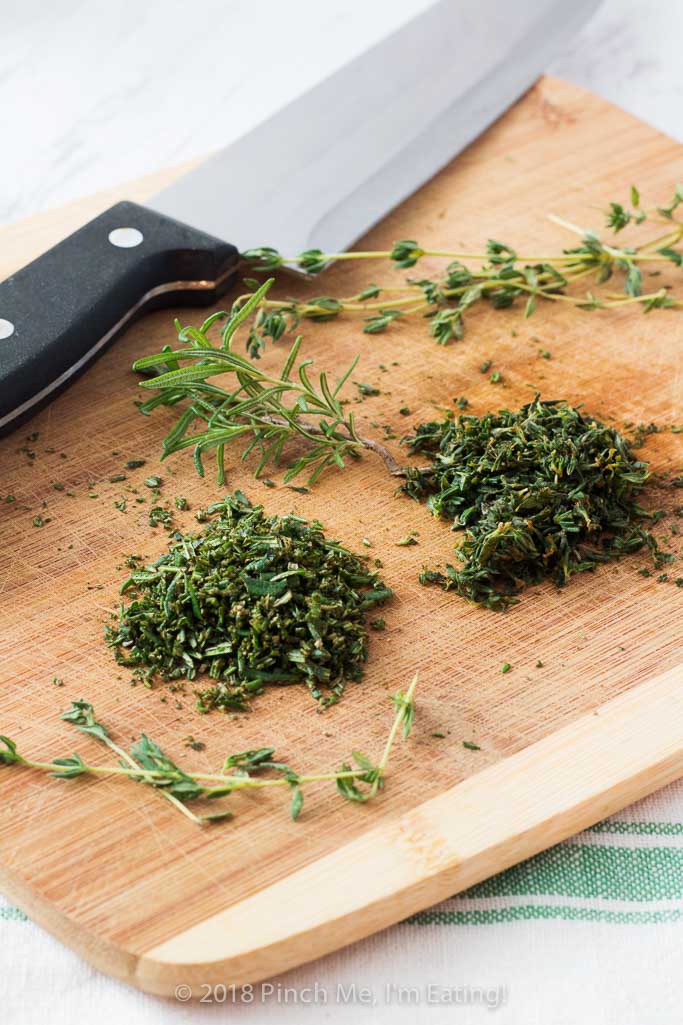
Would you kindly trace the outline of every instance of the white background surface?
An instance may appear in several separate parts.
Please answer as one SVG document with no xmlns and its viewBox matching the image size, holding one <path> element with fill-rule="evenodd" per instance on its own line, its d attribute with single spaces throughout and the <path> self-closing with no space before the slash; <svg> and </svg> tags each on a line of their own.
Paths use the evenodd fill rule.
<svg viewBox="0 0 683 1025">
<path fill-rule="evenodd" d="M 195 0 L 22 0 L 0 0 L 0 223 L 211 150 L 240 127 L 262 117 L 339 64 L 381 30 L 388 10 L 410 15 L 426 0 Z M 0 986 L 4 1017 L 21 1025 L 50 1021 L 57 1025 L 93 1019 L 150 1024 L 234 1020 L 242 1022 L 410 1021 L 436 1023 L 491 1020 L 517 1025 L 569 1022 L 674 1025 L 681 1007 L 672 984 L 681 967 L 670 959 L 680 943 L 675 925 L 644 930 L 635 946 L 623 930 L 577 925 L 546 929 L 527 922 L 500 932 L 475 927 L 459 930 L 456 942 L 447 930 L 429 941 L 419 929 L 399 927 L 289 976 L 288 985 L 355 983 L 380 987 L 386 979 L 405 984 L 507 984 L 509 1005 L 501 1011 L 424 1006 L 411 1010 L 284 1006 L 277 1001 L 249 1009 L 185 1006 L 142 996 L 98 974 L 46 935 L 26 924 L 11 933 L 16 939 L 0 953 Z M 682 0 L 606 0 L 598 13 L 549 70 L 592 89 L 683 141 Z M 549 1001 L 546 982 L 561 964 L 565 967 Z M 515 956 L 522 949 L 528 952 L 526 977 L 522 978 Z M 635 992 L 624 983 L 644 975 Z"/>
<path fill-rule="evenodd" d="M 190 4 L 179 0 L 0 0 L 0 223 L 204 153 L 291 99 L 380 35 L 389 17 L 396 23 L 423 8 L 428 0 L 202 0 Z M 683 140 L 683 76 L 680 72 L 683 34 L 682 0 L 606 0 L 601 9 L 550 70 L 597 92 Z"/>
</svg>

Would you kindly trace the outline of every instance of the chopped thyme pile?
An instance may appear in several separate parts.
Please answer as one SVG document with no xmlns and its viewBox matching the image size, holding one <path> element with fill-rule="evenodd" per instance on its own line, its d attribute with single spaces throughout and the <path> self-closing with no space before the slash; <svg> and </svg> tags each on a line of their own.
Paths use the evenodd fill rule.
<svg viewBox="0 0 683 1025">
<path fill-rule="evenodd" d="M 411 453 L 426 453 L 432 461 L 431 467 L 411 470 L 403 490 L 416 499 L 425 500 L 434 515 L 454 520 L 454 528 L 464 528 L 466 534 L 456 550 L 460 566 L 446 565 L 446 573 L 425 569 L 420 581 L 452 589 L 472 602 L 497 610 L 507 608 L 524 587 L 549 577 L 562 586 L 572 575 L 648 545 L 657 559 L 661 557 L 654 538 L 641 524 L 647 514 L 636 501 L 648 477 L 647 464 L 636 459 L 627 441 L 615 430 L 563 402 L 542 401 L 538 398 L 515 412 L 504 410 L 479 417 L 466 415 L 420 425 L 408 441 Z"/>
<path fill-rule="evenodd" d="M 121 608 L 118 626 L 107 629 L 108 640 L 120 663 L 166 679 L 193 679 L 205 671 L 215 683 L 197 694 L 199 710 L 245 710 L 251 697 L 267 686 L 305 682 L 314 698 L 324 707 L 340 699 L 346 680 L 359 681 L 367 654 L 366 612 L 392 594 L 363 560 L 325 537 L 321 525 L 295 516 L 266 516 L 261 506 L 253 507 L 239 491 L 208 508 L 209 524 L 197 535 L 175 534 L 167 553 L 150 566 L 134 571 L 121 590 L 133 599 Z"/>
</svg>

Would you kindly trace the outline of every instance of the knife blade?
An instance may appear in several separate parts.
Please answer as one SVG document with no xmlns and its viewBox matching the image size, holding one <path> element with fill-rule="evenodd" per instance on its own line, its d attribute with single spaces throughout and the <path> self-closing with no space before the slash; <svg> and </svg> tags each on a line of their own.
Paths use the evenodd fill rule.
<svg viewBox="0 0 683 1025">
<path fill-rule="evenodd" d="M 313 246 L 328 252 L 342 251 L 466 146 L 532 84 L 561 45 L 597 7 L 600 0 L 518 0 L 513 6 L 494 0 L 436 0 L 329 77 L 166 188 L 143 207 L 126 201 L 115 205 L 0 284 L 0 434 L 13 430 L 70 384 L 141 312 L 165 305 L 210 305 L 236 281 L 241 250 L 265 243 L 290 256 Z"/>
</svg>

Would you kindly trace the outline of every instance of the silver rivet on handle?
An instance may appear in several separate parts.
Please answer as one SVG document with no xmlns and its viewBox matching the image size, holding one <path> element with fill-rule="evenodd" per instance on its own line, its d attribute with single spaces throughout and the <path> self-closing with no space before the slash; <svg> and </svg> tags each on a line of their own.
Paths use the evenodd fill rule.
<svg viewBox="0 0 683 1025">
<path fill-rule="evenodd" d="M 123 227 L 111 230 L 108 237 L 109 242 L 113 245 L 120 248 L 132 248 L 141 244 L 144 239 L 142 232 L 135 228 L 129 227 Z"/>
<path fill-rule="evenodd" d="M 15 325 L 8 320 L 0 318 L 0 340 L 4 340 L 10 338 L 14 333 L 15 329 Z"/>
</svg>

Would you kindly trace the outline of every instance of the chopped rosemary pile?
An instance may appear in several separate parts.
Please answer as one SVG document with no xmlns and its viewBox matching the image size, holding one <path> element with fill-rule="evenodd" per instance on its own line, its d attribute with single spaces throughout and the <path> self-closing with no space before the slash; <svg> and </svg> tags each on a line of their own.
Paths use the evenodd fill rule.
<svg viewBox="0 0 683 1025">
<path fill-rule="evenodd" d="M 357 750 L 350 755 L 355 767 L 346 762 L 336 772 L 301 774 L 285 763 L 275 760 L 275 748 L 267 747 L 235 753 L 225 758 L 220 772 L 188 772 L 167 756 L 157 743 L 143 733 L 129 753 L 115 743 L 105 725 L 96 720 L 94 707 L 84 700 L 74 701 L 61 718 L 81 732 L 100 742 L 116 754 L 119 760 L 116 765 L 87 764 L 78 753 L 53 758 L 47 762 L 32 760 L 19 752 L 16 742 L 0 734 L 0 766 L 21 766 L 41 771 L 59 779 L 72 779 L 84 776 L 118 777 L 151 786 L 179 811 L 197 825 L 234 818 L 232 811 L 222 808 L 218 811 L 198 815 L 188 807 L 188 803 L 228 797 L 235 791 L 257 791 L 272 787 L 285 787 L 291 791 L 290 814 L 293 820 L 299 819 L 304 803 L 304 786 L 318 782 L 333 782 L 342 798 L 355 803 L 364 803 L 375 797 L 384 786 L 386 771 L 393 744 L 400 729 L 405 740 L 409 735 L 415 715 L 414 693 L 419 678 L 416 673 L 405 695 L 400 689 L 390 698 L 396 712 L 380 757 L 375 762 Z"/>
<path fill-rule="evenodd" d="M 464 528 L 464 537 L 456 550 L 460 565 L 447 565 L 445 573 L 424 569 L 420 581 L 452 589 L 474 603 L 498 610 L 509 606 L 524 587 L 549 577 L 562 586 L 572 575 L 648 545 L 657 559 L 664 560 L 652 535 L 641 525 L 647 514 L 636 501 L 648 477 L 647 464 L 636 459 L 627 441 L 616 431 L 563 402 L 542 401 L 538 398 L 515 412 L 504 410 L 479 417 L 466 415 L 420 425 L 408 441 L 411 453 L 426 453 L 433 465 L 410 471 L 402 490 L 426 503 L 435 515 L 453 520 L 454 528 Z"/>
<path fill-rule="evenodd" d="M 338 701 L 347 680 L 359 681 L 367 654 L 366 612 L 393 594 L 361 558 L 325 537 L 321 525 L 295 516 L 267 516 L 261 506 L 253 507 L 242 493 L 236 492 L 206 510 L 212 520 L 196 535 L 175 534 L 167 553 L 146 568 L 134 571 L 120 590 L 132 600 L 121 608 L 118 626 L 107 629 L 107 638 L 123 665 L 146 669 L 149 677 L 158 674 L 165 680 L 190 679 L 205 671 L 216 683 L 198 692 L 198 709 L 244 710 L 250 698 L 269 685 L 304 683 L 322 707 Z"/>
</svg>

